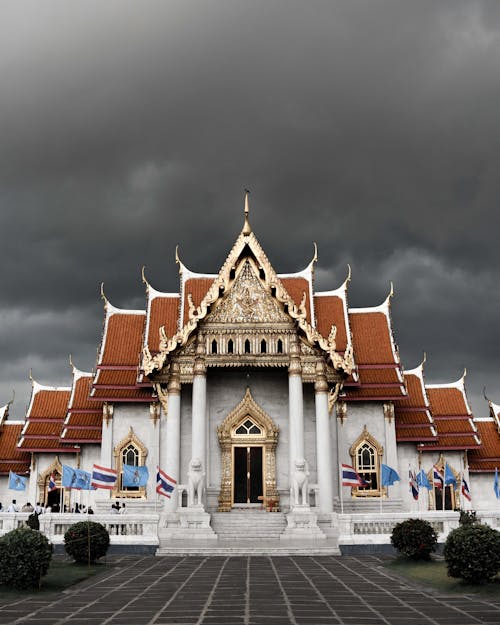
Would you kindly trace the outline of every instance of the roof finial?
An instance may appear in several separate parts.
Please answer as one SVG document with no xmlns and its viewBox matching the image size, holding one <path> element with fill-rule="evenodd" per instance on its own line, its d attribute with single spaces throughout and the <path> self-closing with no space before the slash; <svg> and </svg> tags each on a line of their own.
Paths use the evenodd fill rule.
<svg viewBox="0 0 500 625">
<path fill-rule="evenodd" d="M 142 281 L 148 288 L 150 286 L 145 274 L 145 272 L 146 268 L 144 264 L 141 269 L 141 273 Z"/>
<path fill-rule="evenodd" d="M 12 399 L 7 403 L 7 407 L 8 406 L 12 405 L 15 399 L 15 389 L 13 389 L 12 394 Z"/>
<path fill-rule="evenodd" d="M 102 282 L 100 287 L 101 299 L 104 301 L 105 305 L 108 305 L 109 303 L 104 292 L 104 282 Z"/>
<path fill-rule="evenodd" d="M 76 368 L 73 362 L 72 358 L 72 354 L 70 352 L 69 357 L 69 363 L 70 367 L 74 373 L 75 368 Z"/>
<path fill-rule="evenodd" d="M 245 193 L 245 205 L 244 209 L 245 217 L 244 228 L 243 226 L 242 234 L 246 235 L 247 236 L 252 233 L 248 218 L 249 216 L 249 196 L 250 192 L 248 189 L 244 189 Z"/>
</svg>

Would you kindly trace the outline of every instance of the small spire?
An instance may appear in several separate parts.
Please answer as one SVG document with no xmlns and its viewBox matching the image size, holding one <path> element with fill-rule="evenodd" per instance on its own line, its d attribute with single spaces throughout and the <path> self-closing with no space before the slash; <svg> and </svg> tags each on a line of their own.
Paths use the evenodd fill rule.
<svg viewBox="0 0 500 625">
<path fill-rule="evenodd" d="M 245 189 L 245 206 L 244 210 L 245 216 L 244 228 L 243 226 L 242 234 L 248 236 L 252 231 L 250 226 L 248 216 L 249 218 L 249 197 L 250 191 L 247 189 Z"/>
</svg>

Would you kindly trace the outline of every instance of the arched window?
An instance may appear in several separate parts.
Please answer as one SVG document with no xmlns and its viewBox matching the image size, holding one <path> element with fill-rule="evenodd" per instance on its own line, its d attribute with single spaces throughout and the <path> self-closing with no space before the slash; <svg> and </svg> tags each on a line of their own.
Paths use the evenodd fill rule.
<svg viewBox="0 0 500 625">
<path fill-rule="evenodd" d="M 250 354 L 251 352 L 250 347 L 250 343 L 249 339 L 246 339 L 244 343 L 244 353 L 246 354 Z"/>
<path fill-rule="evenodd" d="M 267 344 L 265 339 L 262 339 L 261 344 L 261 350 L 260 348 L 261 353 L 266 353 L 267 351 Z"/>
<path fill-rule="evenodd" d="M 263 430 L 251 420 L 247 418 L 235 431 L 235 435 L 261 435 Z"/>
<path fill-rule="evenodd" d="M 383 454 L 383 447 L 374 439 L 365 426 L 362 434 L 351 447 L 350 452 L 355 470 L 366 483 L 366 486 L 361 486 L 351 489 L 354 496 L 370 497 L 383 495 L 384 490 L 380 484 L 380 467 Z"/>
<path fill-rule="evenodd" d="M 118 479 L 112 496 L 117 497 L 144 498 L 146 494 L 146 490 L 145 486 L 123 487 L 123 465 L 126 464 L 130 466 L 144 466 L 146 463 L 147 449 L 134 433 L 132 427 L 130 427 L 129 433 L 114 449 L 115 467 L 118 473 Z"/>
<path fill-rule="evenodd" d="M 234 346 L 232 338 L 231 340 L 230 338 L 227 344 L 227 349 L 228 353 L 232 354 L 234 351 Z"/>
<path fill-rule="evenodd" d="M 281 354 L 282 352 L 283 354 L 283 343 L 281 339 L 278 339 L 277 344 L 277 353 Z"/>
<path fill-rule="evenodd" d="M 217 354 L 218 352 L 217 340 L 216 342 L 215 338 L 212 342 L 211 347 L 211 353 L 213 354 Z"/>
</svg>

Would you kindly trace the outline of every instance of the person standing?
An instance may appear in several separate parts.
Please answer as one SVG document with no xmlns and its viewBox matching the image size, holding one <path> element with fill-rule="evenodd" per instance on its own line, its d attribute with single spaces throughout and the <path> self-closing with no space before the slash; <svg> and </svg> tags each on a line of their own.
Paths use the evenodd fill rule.
<svg viewBox="0 0 500 625">
<path fill-rule="evenodd" d="M 7 512 L 13 513 L 12 512 L 16 513 L 19 512 L 19 507 L 18 507 L 15 499 L 13 499 L 12 502 L 7 509 Z"/>
</svg>

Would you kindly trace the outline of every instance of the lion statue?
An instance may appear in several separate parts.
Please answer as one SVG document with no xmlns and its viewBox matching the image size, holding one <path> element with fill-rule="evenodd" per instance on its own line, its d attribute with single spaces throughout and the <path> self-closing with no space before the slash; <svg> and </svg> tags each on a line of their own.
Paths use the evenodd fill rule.
<svg viewBox="0 0 500 625">
<path fill-rule="evenodd" d="M 295 460 L 295 470 L 293 475 L 291 492 L 292 498 L 291 506 L 308 506 L 308 488 L 309 480 L 308 482 L 309 473 L 305 459 L 302 458 Z"/>
<path fill-rule="evenodd" d="M 188 474 L 188 506 L 201 506 L 202 504 L 203 485 L 204 475 L 205 475 L 202 471 L 202 464 L 200 458 L 193 458 L 190 462 Z"/>
</svg>

